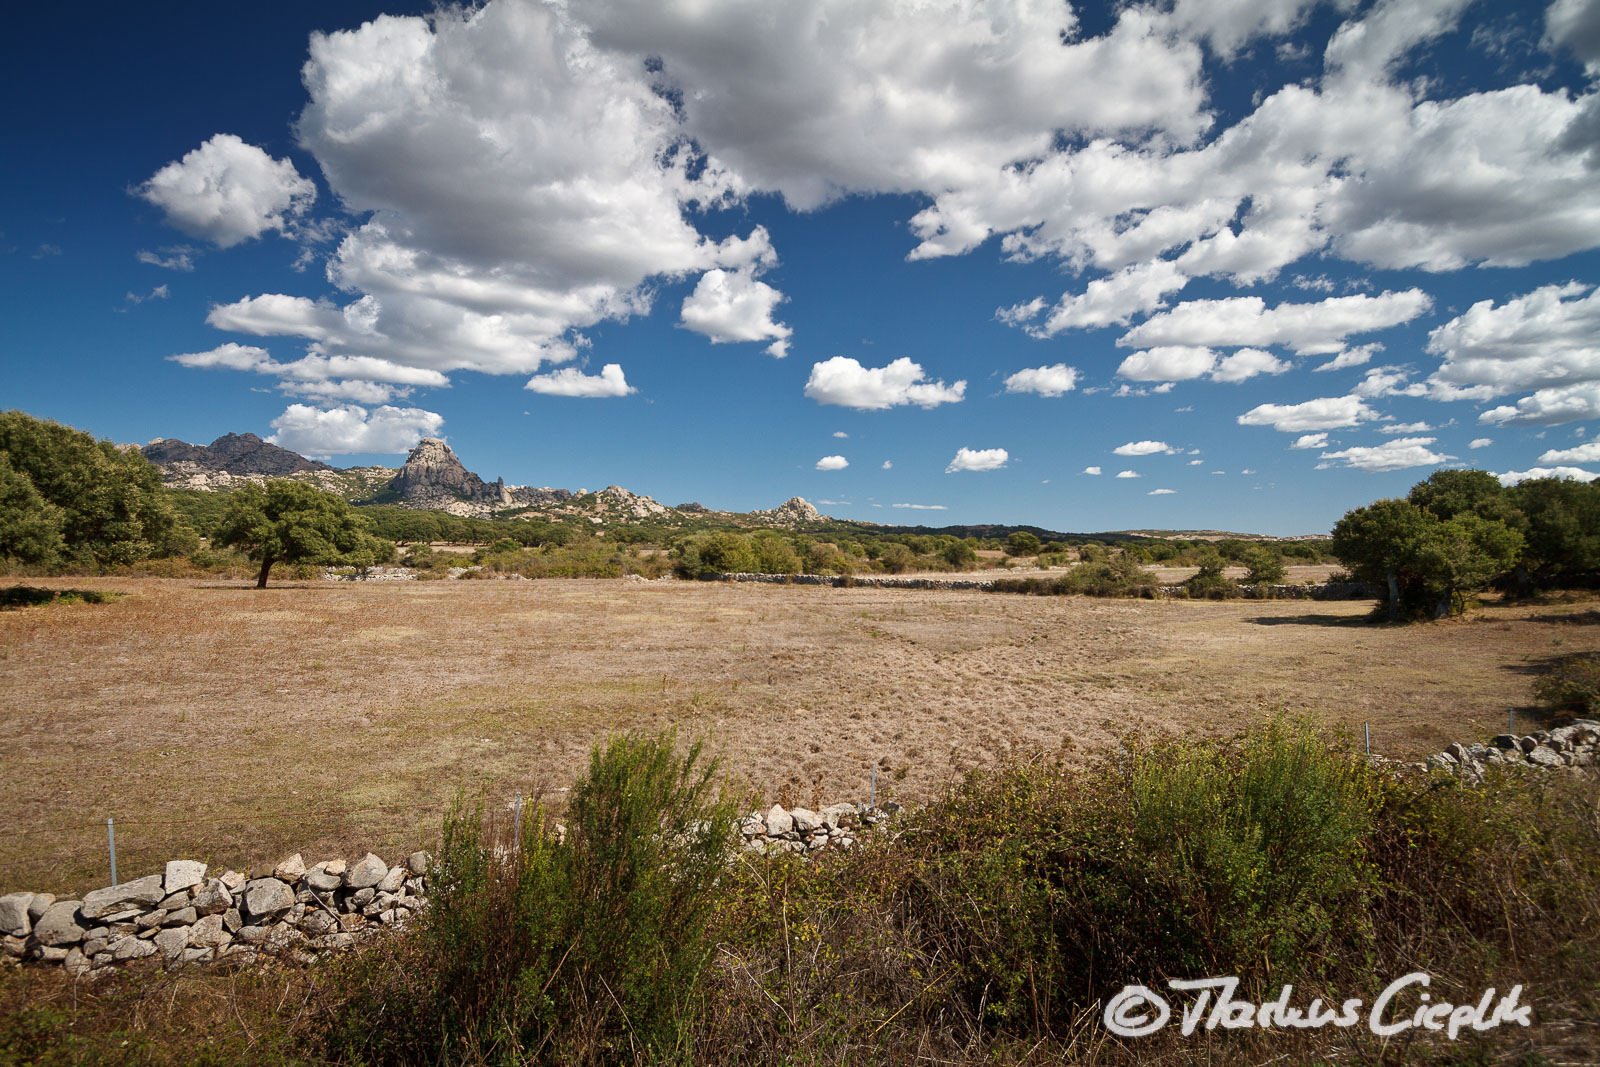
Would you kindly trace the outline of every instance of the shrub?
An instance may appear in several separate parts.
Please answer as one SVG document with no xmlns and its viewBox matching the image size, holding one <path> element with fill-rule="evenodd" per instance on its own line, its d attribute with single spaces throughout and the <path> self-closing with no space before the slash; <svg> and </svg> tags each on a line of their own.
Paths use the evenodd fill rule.
<svg viewBox="0 0 1600 1067">
<path fill-rule="evenodd" d="M 717 763 L 703 761 L 699 743 L 679 754 L 674 734 L 614 737 L 593 749 L 587 776 L 574 786 L 565 833 L 558 833 L 543 807 L 533 809 L 519 841 L 508 841 L 497 822 L 459 803 L 446 821 L 438 860 L 430 876 L 431 903 L 415 933 L 353 972 L 358 988 L 340 1010 L 328 1039 L 333 1055 L 366 1063 L 589 1062 L 666 1059 L 682 1053 L 714 946 L 714 891 L 726 872 L 734 842 L 732 802 L 712 787 Z"/>
<path fill-rule="evenodd" d="M 1582 653 L 1566 657 L 1557 662 L 1550 672 L 1535 681 L 1534 692 L 1538 699 L 1553 710 L 1580 716 L 1586 716 L 1600 711 L 1600 653 Z"/>
</svg>

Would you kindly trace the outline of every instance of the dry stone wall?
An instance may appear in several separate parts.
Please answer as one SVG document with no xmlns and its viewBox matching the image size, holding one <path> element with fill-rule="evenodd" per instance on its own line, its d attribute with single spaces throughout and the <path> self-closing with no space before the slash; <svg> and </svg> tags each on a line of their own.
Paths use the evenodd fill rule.
<svg viewBox="0 0 1600 1067">
<path fill-rule="evenodd" d="M 73 975 L 84 975 L 136 959 L 157 958 L 171 965 L 269 953 L 308 959 L 321 952 L 346 948 L 374 930 L 400 926 L 426 904 L 427 853 L 419 852 L 392 866 L 371 852 L 352 865 L 336 858 L 307 868 L 299 853 L 279 863 L 270 875 L 253 878 L 232 870 L 210 878 L 206 864 L 190 860 L 171 860 L 162 872 L 84 894 L 82 899 L 58 900 L 53 894 L 20 892 L 0 896 L 0 948 L 11 958 L 58 963 Z"/>
<path fill-rule="evenodd" d="M 1427 757 L 1425 763 L 1429 768 L 1446 770 L 1474 780 L 1481 779 L 1488 767 L 1555 769 L 1568 768 L 1590 768 L 1600 765 L 1600 720 L 1581 719 L 1567 725 L 1526 735 L 1503 734 L 1495 736 L 1486 744 L 1470 744 L 1452 743 L 1439 753 Z"/>
</svg>

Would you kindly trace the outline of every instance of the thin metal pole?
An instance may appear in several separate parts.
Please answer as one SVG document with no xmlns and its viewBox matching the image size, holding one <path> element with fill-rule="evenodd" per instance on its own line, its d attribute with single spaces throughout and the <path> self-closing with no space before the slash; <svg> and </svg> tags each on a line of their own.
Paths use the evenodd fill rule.
<svg viewBox="0 0 1600 1067">
<path fill-rule="evenodd" d="M 108 817 L 106 821 L 108 836 L 108 843 L 110 863 L 110 871 L 111 885 L 118 885 L 116 854 L 116 848 L 114 832 L 114 818 Z"/>
<path fill-rule="evenodd" d="M 1509 723 L 1509 733 L 1514 737 L 1516 732 L 1515 729 L 1515 709 L 1513 708 L 1508 709 Z"/>
<path fill-rule="evenodd" d="M 871 794 L 869 802 L 869 809 L 876 809 L 875 797 L 876 793 L 877 763 L 876 761 L 872 764 L 871 787 Z"/>
<path fill-rule="evenodd" d="M 519 851 L 521 846 L 522 826 L 522 795 L 520 791 L 516 794 L 515 807 L 515 838 Z"/>
<path fill-rule="evenodd" d="M 1367 756 L 1371 757 L 1370 723 L 1364 723 L 1364 727 L 1366 751 Z"/>
</svg>

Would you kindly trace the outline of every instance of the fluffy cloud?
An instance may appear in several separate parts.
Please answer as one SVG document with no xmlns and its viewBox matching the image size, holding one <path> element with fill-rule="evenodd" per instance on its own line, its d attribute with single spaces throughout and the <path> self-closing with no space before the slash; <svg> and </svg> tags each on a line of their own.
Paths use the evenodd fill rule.
<svg viewBox="0 0 1600 1067">
<path fill-rule="evenodd" d="M 1010 457 L 1005 448 L 980 449 L 976 450 L 965 447 L 961 447 L 945 470 L 947 474 L 962 471 L 986 471 L 1000 469 L 1006 465 Z"/>
<path fill-rule="evenodd" d="M 316 197 L 316 185 L 300 175 L 289 159 L 274 160 L 268 153 L 232 134 L 218 134 L 177 161 L 167 164 L 134 190 L 138 196 L 164 210 L 167 222 L 185 233 L 226 249 L 269 231 L 283 231 L 307 210 Z M 141 253 L 140 261 L 188 270 L 193 266 L 186 255 L 169 262 Z"/>
<path fill-rule="evenodd" d="M 1130 470 L 1121 470 L 1115 477 L 1119 479 L 1136 479 L 1141 477 L 1136 471 Z"/>
<path fill-rule="evenodd" d="M 1220 360 L 1212 374 L 1213 381 L 1237 383 L 1262 374 L 1276 375 L 1284 373 L 1290 369 L 1289 364 L 1260 349 L 1244 348 Z"/>
<path fill-rule="evenodd" d="M 1431 308 L 1431 299 L 1418 288 L 1399 292 L 1386 292 L 1376 297 L 1363 294 L 1331 298 L 1315 303 L 1283 303 L 1269 309 L 1261 297 L 1237 297 L 1189 301 L 1154 315 L 1125 333 L 1117 343 L 1125 347 L 1162 346 L 1197 346 L 1284 345 L 1302 354 L 1341 352 L 1349 335 L 1377 331 L 1410 321 Z"/>
<path fill-rule="evenodd" d="M 1429 389 L 1424 383 L 1410 383 L 1410 370 L 1396 366 L 1384 366 L 1366 370 L 1362 380 L 1352 390 L 1353 395 L 1369 399 L 1398 395 L 1416 397 L 1428 395 Z"/>
<path fill-rule="evenodd" d="M 832 471 L 846 469 L 849 465 L 847 458 L 840 455 L 832 455 L 820 458 L 815 465 L 815 469 L 819 471 Z"/>
<path fill-rule="evenodd" d="M 1419 421 L 1410 423 L 1397 423 L 1378 427 L 1376 432 L 1386 435 L 1413 434 L 1430 432 L 1436 428 L 1427 423 Z"/>
<path fill-rule="evenodd" d="M 1171 495 L 1176 493 L 1176 490 L 1165 488 L 1160 488 L 1149 491 L 1146 495 L 1154 496 L 1159 495 Z"/>
<path fill-rule="evenodd" d="M 1338 429 L 1353 426 L 1360 422 L 1376 419 L 1379 415 L 1356 396 L 1345 397 L 1319 398 L 1292 405 L 1262 404 L 1239 416 L 1236 421 L 1244 426 L 1269 426 L 1281 432 L 1299 432 Z"/>
<path fill-rule="evenodd" d="M 1522 424 L 1551 425 L 1580 420 L 1600 418 L 1600 380 L 1563 388 L 1541 389 L 1510 406 L 1504 405 L 1493 408 L 1479 415 L 1480 421 L 1493 424 Z"/>
<path fill-rule="evenodd" d="M 301 404 L 293 404 L 270 423 L 277 432 L 266 441 L 303 454 L 330 455 L 361 453 L 403 453 L 414 447 L 422 436 L 436 436 L 444 421 L 441 415 L 421 409 L 384 406 L 371 411 L 355 405 L 321 409 Z"/>
<path fill-rule="evenodd" d="M 1217 361 L 1217 355 L 1208 348 L 1188 346 L 1161 346 L 1133 353 L 1123 360 L 1117 371 L 1117 376 L 1136 381 L 1174 381 L 1194 379 L 1211 372 Z"/>
<path fill-rule="evenodd" d="M 1310 450 L 1327 448 L 1328 434 L 1324 432 L 1310 434 L 1305 434 L 1297 439 L 1289 448 L 1297 450 Z"/>
<path fill-rule="evenodd" d="M 1469 442 L 1469 449 L 1477 450 L 1492 445 L 1494 441 L 1490 438 L 1476 438 Z"/>
<path fill-rule="evenodd" d="M 1126 443 L 1114 449 L 1113 453 L 1120 456 L 1143 456 L 1157 454 L 1172 454 L 1178 451 L 1162 441 L 1146 440 Z"/>
<path fill-rule="evenodd" d="M 1546 478 L 1556 478 L 1579 481 L 1592 481 L 1600 475 L 1577 468 L 1566 466 L 1560 466 L 1552 468 L 1535 467 L 1525 471 L 1510 471 L 1495 475 L 1503 486 L 1513 486 L 1527 480 Z"/>
<path fill-rule="evenodd" d="M 1473 305 L 1468 311 L 1430 332 L 1427 351 L 1444 359 L 1430 381 L 1448 389 L 1484 388 L 1489 396 L 1534 389 L 1545 390 L 1600 381 L 1600 290 L 1576 281 L 1562 285 L 1548 285 L 1497 306 L 1490 299 Z"/>
<path fill-rule="evenodd" d="M 1077 370 L 1063 363 L 1018 371 L 1005 380 L 1005 391 L 1013 393 L 1034 393 L 1046 397 L 1058 397 L 1072 390 L 1075 386 L 1078 374 Z"/>
<path fill-rule="evenodd" d="M 1348 348 L 1341 352 L 1333 359 L 1314 368 L 1314 372 L 1325 372 L 1345 369 L 1366 364 L 1384 347 L 1381 343 L 1374 343 Z"/>
<path fill-rule="evenodd" d="M 1538 457 L 1538 462 L 1542 464 L 1571 463 L 1600 463 L 1600 441 L 1578 445 L 1571 449 L 1547 450 Z"/>
<path fill-rule="evenodd" d="M 223 368 L 242 371 L 256 371 L 276 366 L 266 349 L 255 346 L 247 346 L 229 342 L 205 352 L 173 355 L 167 358 L 189 368 Z"/>
<path fill-rule="evenodd" d="M 943 381 L 925 381 L 923 368 L 908 357 L 902 357 L 881 368 L 867 368 L 854 358 L 837 356 L 813 366 L 803 394 L 821 403 L 867 410 L 880 410 L 912 404 L 925 408 L 962 401 L 967 382 L 961 380 L 947 387 Z"/>
<path fill-rule="evenodd" d="M 898 503 L 891 506 L 900 509 L 939 511 L 949 510 L 946 505 L 935 505 L 908 503 Z"/>
<path fill-rule="evenodd" d="M 1428 446 L 1436 442 L 1434 437 L 1407 437 L 1385 442 L 1377 446 L 1359 446 L 1320 454 L 1323 460 L 1339 461 L 1339 465 L 1370 472 L 1383 472 L 1442 463 L 1455 457 L 1433 452 Z M 1337 464 L 1325 462 L 1317 465 L 1320 470 Z"/>
<path fill-rule="evenodd" d="M 1084 469 L 1082 473 L 1086 475 L 1097 476 L 1102 475 L 1102 468 L 1099 466 L 1089 466 Z"/>
<path fill-rule="evenodd" d="M 136 253 L 137 261 L 144 264 L 184 272 L 194 271 L 194 249 L 186 246 L 164 249 L 160 253 L 142 250 Z"/>
<path fill-rule="evenodd" d="M 1090 281 L 1082 294 L 1065 294 L 1042 324 L 1025 326 L 1030 335 L 1042 338 L 1052 337 L 1070 328 L 1093 328 L 1113 325 L 1126 326 L 1135 315 L 1163 306 L 1167 294 L 1181 290 L 1189 280 L 1171 260 L 1156 260 L 1149 263 L 1131 265 L 1107 276 Z M 1029 303 L 1002 310 L 996 314 L 1004 322 L 1020 325 L 1034 318 L 1045 309 L 1043 299 L 1037 299 Z"/>
<path fill-rule="evenodd" d="M 781 359 L 787 352 L 787 340 L 793 333 L 789 327 L 772 319 L 775 308 L 785 298 L 778 290 L 758 279 L 759 273 L 775 265 L 777 261 L 766 229 L 758 226 L 736 255 L 747 261 L 732 269 L 715 268 L 704 273 L 693 292 L 684 300 L 681 311 L 682 325 L 710 338 L 713 343 L 771 340 L 783 347 L 776 352 L 769 346 L 769 353 Z"/>
<path fill-rule="evenodd" d="M 600 375 L 594 376 L 585 375 L 575 367 L 565 367 L 553 372 L 534 376 L 525 384 L 525 388 L 537 393 L 555 396 L 591 398 L 602 398 L 626 396 L 637 391 L 626 383 L 622 368 L 618 364 L 610 363 L 603 365 Z"/>
<path fill-rule="evenodd" d="M 1545 43 L 1552 48 L 1569 48 L 1586 66 L 1591 75 L 1600 74 L 1600 7 L 1591 0 L 1556 0 L 1546 11 Z"/>
</svg>

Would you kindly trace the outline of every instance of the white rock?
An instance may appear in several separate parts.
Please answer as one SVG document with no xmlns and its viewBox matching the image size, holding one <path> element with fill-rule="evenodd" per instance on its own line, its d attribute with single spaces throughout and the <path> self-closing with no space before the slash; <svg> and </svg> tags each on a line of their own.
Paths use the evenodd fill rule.
<svg viewBox="0 0 1600 1067">
<path fill-rule="evenodd" d="M 46 946 L 62 946 L 75 944 L 83 940 L 85 930 L 76 923 L 80 902 L 68 900 L 53 903 L 33 926 L 32 936 L 37 942 Z"/>
<path fill-rule="evenodd" d="M 245 887 L 245 907 L 250 915 L 257 918 L 272 915 L 286 910 L 295 904 L 294 894 L 288 885 L 275 878 L 262 878 L 250 881 Z"/>
<path fill-rule="evenodd" d="M 169 894 L 204 883 L 207 865 L 198 861 L 186 860 L 174 860 L 166 864 L 164 883 L 165 894 Z"/>
<path fill-rule="evenodd" d="M 306 867 L 301 854 L 297 853 L 277 864 L 273 872 L 273 876 L 291 885 L 296 883 L 306 874 Z"/>
<path fill-rule="evenodd" d="M 32 930 L 32 921 L 29 917 L 28 910 L 34 896 L 32 893 L 23 892 L 0 896 L 0 934 L 15 936 L 25 936 Z"/>
<path fill-rule="evenodd" d="M 167 895 L 161 875 L 152 875 L 88 893 L 82 900 L 82 913 L 85 919 L 93 919 L 126 909 L 130 905 L 139 905 L 145 908 L 152 907 Z"/>
<path fill-rule="evenodd" d="M 394 894 L 404 885 L 407 877 L 407 868 L 403 866 L 396 866 L 389 869 L 386 875 L 377 885 L 378 892 Z"/>
<path fill-rule="evenodd" d="M 345 885 L 358 890 L 375 886 L 385 878 L 389 870 L 387 863 L 377 856 L 369 852 L 345 873 Z"/>
<path fill-rule="evenodd" d="M 764 819 L 768 835 L 774 837 L 782 836 L 793 829 L 794 821 L 788 812 L 780 805 L 775 804 L 766 814 Z"/>
</svg>

